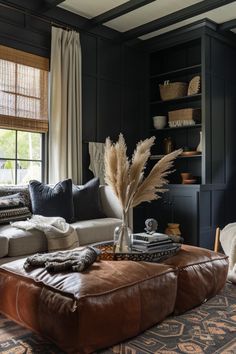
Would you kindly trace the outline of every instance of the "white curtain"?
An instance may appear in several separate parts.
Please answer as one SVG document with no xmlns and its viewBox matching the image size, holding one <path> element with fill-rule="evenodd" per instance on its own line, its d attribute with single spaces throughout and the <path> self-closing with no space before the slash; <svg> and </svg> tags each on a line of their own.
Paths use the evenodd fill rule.
<svg viewBox="0 0 236 354">
<path fill-rule="evenodd" d="M 51 60 L 50 67 L 50 110 L 49 133 L 49 183 L 56 183 L 61 180 L 67 178 L 71 178 L 75 184 L 82 184 L 82 124 L 81 77 L 81 57 L 80 34 L 74 31 L 66 31 L 52 26 Z"/>
</svg>

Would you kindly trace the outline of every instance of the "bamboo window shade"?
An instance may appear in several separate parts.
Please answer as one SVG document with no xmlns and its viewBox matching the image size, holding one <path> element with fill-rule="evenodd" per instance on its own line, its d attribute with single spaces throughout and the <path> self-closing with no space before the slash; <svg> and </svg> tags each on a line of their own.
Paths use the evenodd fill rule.
<svg viewBox="0 0 236 354">
<path fill-rule="evenodd" d="M 48 81 L 49 59 L 4 46 L 0 45 L 0 128 L 14 129 L 19 130 L 35 132 L 48 132 Z"/>
</svg>

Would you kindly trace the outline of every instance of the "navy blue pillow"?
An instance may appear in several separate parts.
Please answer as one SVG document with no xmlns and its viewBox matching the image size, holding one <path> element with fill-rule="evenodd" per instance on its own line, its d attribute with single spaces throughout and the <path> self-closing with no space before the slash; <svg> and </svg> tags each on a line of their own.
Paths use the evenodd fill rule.
<svg viewBox="0 0 236 354">
<path fill-rule="evenodd" d="M 74 221 L 85 220 L 96 219 L 101 218 L 105 218 L 106 216 L 101 210 L 99 194 L 99 178 L 94 178 L 89 181 L 83 186 L 79 186 L 73 185 L 73 193 L 74 215 Z"/>
<path fill-rule="evenodd" d="M 54 187 L 50 187 L 50 186 L 35 180 L 29 182 L 29 189 L 32 207 L 33 214 L 41 215 L 50 217 L 54 216 L 58 216 L 64 218 L 68 223 L 72 222 L 73 218 L 73 208 L 72 185 L 72 179 L 68 179 L 57 183 Z"/>
</svg>

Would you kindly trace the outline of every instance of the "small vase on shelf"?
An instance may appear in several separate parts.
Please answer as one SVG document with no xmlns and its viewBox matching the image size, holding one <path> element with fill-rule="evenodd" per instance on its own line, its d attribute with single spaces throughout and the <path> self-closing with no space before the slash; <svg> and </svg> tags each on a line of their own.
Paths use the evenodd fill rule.
<svg viewBox="0 0 236 354">
<path fill-rule="evenodd" d="M 202 131 L 200 131 L 200 140 L 198 145 L 196 149 L 196 151 L 201 152 L 202 152 Z"/>
<path fill-rule="evenodd" d="M 127 223 L 128 217 L 128 212 L 123 211 L 122 216 L 122 221 L 121 225 L 116 227 L 114 231 L 114 241 L 113 252 L 116 253 L 128 253 L 132 251 L 132 232 L 130 228 L 128 226 L 128 221 Z"/>
</svg>

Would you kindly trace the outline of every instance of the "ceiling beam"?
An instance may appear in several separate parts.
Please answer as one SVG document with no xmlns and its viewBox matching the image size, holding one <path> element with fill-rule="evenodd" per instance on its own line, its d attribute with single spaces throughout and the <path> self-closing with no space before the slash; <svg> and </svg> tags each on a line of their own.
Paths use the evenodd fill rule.
<svg viewBox="0 0 236 354">
<path fill-rule="evenodd" d="M 66 0 L 44 0 L 43 3 L 42 5 L 41 3 L 41 7 L 38 10 L 42 13 L 44 13 L 54 8 L 61 3 L 65 1 Z"/>
<path fill-rule="evenodd" d="M 234 19 L 223 23 L 218 26 L 218 29 L 221 31 L 226 31 L 236 28 L 236 19 Z"/>
<path fill-rule="evenodd" d="M 228 4 L 234 2 L 234 0 L 205 0 L 200 2 L 182 9 L 150 22 L 139 26 L 127 31 L 123 33 L 123 40 L 128 41 L 141 36 L 161 29 L 179 22 L 201 14 L 206 12 Z"/>
<path fill-rule="evenodd" d="M 118 6 L 95 17 L 89 20 L 89 21 L 92 26 L 96 26 L 100 25 L 125 14 L 135 10 L 148 4 L 156 0 L 130 0 Z"/>
</svg>

